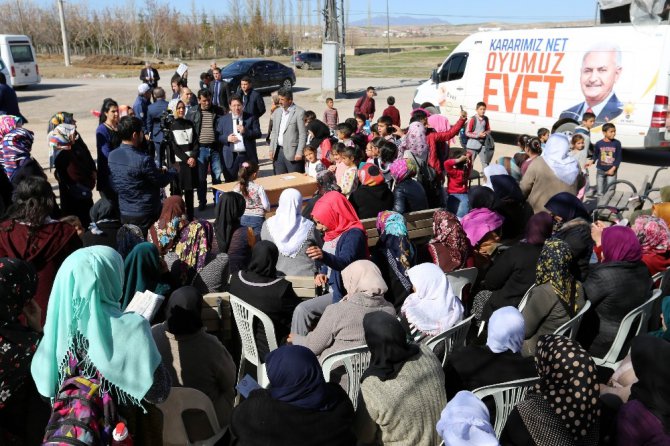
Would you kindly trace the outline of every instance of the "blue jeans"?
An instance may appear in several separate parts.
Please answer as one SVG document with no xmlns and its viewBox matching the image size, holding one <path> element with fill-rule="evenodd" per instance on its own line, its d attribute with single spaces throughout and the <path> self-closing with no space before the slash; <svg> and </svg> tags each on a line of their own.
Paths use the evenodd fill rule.
<svg viewBox="0 0 670 446">
<path fill-rule="evenodd" d="M 255 216 L 243 215 L 240 220 L 241 225 L 243 226 L 252 228 L 253 231 L 256 236 L 257 240 L 260 240 L 261 229 L 264 221 L 266 221 L 264 217 Z"/>
<path fill-rule="evenodd" d="M 456 215 L 459 219 L 466 215 L 469 211 L 469 203 L 468 194 L 449 194 L 447 202 L 447 210 Z"/>
<path fill-rule="evenodd" d="M 212 147 L 202 146 L 199 149 L 198 163 L 199 175 L 199 184 L 197 192 L 199 204 L 206 204 L 207 182 L 207 176 L 208 166 L 211 164 L 212 185 L 221 184 L 220 178 L 222 173 L 221 160 L 221 155 L 218 149 Z"/>
<path fill-rule="evenodd" d="M 598 196 L 603 195 L 606 191 L 609 186 L 617 180 L 617 172 L 612 176 L 606 175 L 605 171 L 596 168 L 597 176 L 596 174 L 597 194 Z"/>
</svg>

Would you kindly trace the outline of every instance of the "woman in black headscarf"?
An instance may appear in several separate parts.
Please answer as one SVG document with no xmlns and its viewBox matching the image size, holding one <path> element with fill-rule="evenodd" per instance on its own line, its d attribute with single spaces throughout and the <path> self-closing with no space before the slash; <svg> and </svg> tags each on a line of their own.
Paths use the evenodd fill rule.
<svg viewBox="0 0 670 446">
<path fill-rule="evenodd" d="M 180 386 L 194 388 L 208 395 L 212 401 L 221 425 L 228 425 L 235 396 L 235 387 L 236 368 L 231 355 L 216 337 L 205 332 L 201 318 L 201 312 L 203 304 L 203 298 L 196 288 L 187 285 L 174 291 L 168 300 L 165 312 L 166 322 L 152 326 L 152 334 L 162 358 L 164 366 L 170 375 L 173 386 Z M 187 431 L 191 429 L 187 421 Z M 193 428 L 197 429 L 194 422 Z"/>
<path fill-rule="evenodd" d="M 545 208 L 550 212 L 554 220 L 554 229 L 553 236 L 566 242 L 572 252 L 572 258 L 571 271 L 577 280 L 583 282 L 587 277 L 589 270 L 589 264 L 593 250 L 594 242 L 591 236 L 591 230 L 590 217 L 582 202 L 573 194 L 566 192 L 562 192 L 555 195 L 545 204 Z"/>
<path fill-rule="evenodd" d="M 353 406 L 345 392 L 337 384 L 325 383 L 323 376 L 321 366 L 313 352 L 304 346 L 288 345 L 278 348 L 267 355 L 266 369 L 270 385 L 270 389 L 260 389 L 252 391 L 247 399 L 234 409 L 230 426 L 234 445 L 263 446 L 270 444 L 312 446 L 350 446 L 357 443 L 352 431 L 352 424 L 354 416 Z"/>
<path fill-rule="evenodd" d="M 230 267 L 230 271 L 233 275 L 245 267 L 248 263 L 253 242 L 246 227 L 241 225 L 240 220 L 246 208 L 246 202 L 243 196 L 235 192 L 226 192 L 221 195 L 215 209 L 215 218 L 214 227 L 219 253 L 227 253 L 229 257 Z"/>
<path fill-rule="evenodd" d="M 601 405 L 599 401 L 599 385 L 597 379 L 597 368 L 592 358 L 577 342 L 563 336 L 551 334 L 540 337 L 535 355 L 536 367 L 540 378 L 534 389 L 527 393 L 525 400 L 516 405 L 507 420 L 500 442 L 505 445 L 539 445 L 594 446 L 599 444 Z"/>
<path fill-rule="evenodd" d="M 330 137 L 330 130 L 326 124 L 319 120 L 315 119 L 307 125 L 307 131 L 311 133 L 311 138 L 309 144 L 312 148 L 319 149 L 323 141 Z M 324 156 L 323 149 L 318 154 L 319 158 L 322 158 Z"/>
<path fill-rule="evenodd" d="M 469 189 L 468 193 L 469 207 L 470 209 L 485 208 L 492 210 L 495 210 L 496 201 L 496 197 L 492 189 L 485 186 L 474 186 Z"/>
<path fill-rule="evenodd" d="M 664 339 L 646 335 L 635 337 L 632 343 L 631 356 L 633 367 L 638 380 L 631 388 L 631 395 L 628 402 L 619 410 L 617 424 L 617 436 L 619 445 L 661 445 L 670 444 L 670 381 L 667 366 L 670 362 L 670 343 Z"/>
<path fill-rule="evenodd" d="M 90 211 L 90 215 L 91 223 L 88 229 L 82 237 L 84 247 L 99 245 L 109 246 L 115 250 L 117 247 L 117 233 L 121 226 L 119 212 L 112 202 L 105 198 L 101 198 L 93 206 Z"/>
<path fill-rule="evenodd" d="M 37 275 L 32 265 L 20 259 L 0 258 L 0 444 L 4 440 L 14 445 L 10 439 L 14 439 L 20 444 L 38 444 L 49 416 L 49 406 L 40 399 L 30 373 L 30 365 L 42 332 L 40 307 L 32 300 L 37 288 Z M 18 319 L 21 314 L 25 315 L 28 327 L 21 324 Z"/>
<path fill-rule="evenodd" d="M 532 208 L 528 205 L 516 180 L 512 177 L 508 175 L 495 175 L 490 178 L 494 193 L 497 199 L 497 202 L 494 210 L 504 217 L 501 237 L 504 243 L 513 243 L 520 239 L 528 221 L 533 214 Z"/>
<path fill-rule="evenodd" d="M 276 266 L 279 256 L 278 248 L 270 241 L 261 241 L 256 243 L 252 251 L 251 260 L 247 269 L 236 273 L 231 278 L 229 292 L 263 312 L 272 319 L 275 331 L 277 346 L 289 335 L 293 312 L 295 307 L 302 302 L 295 293 L 290 282 L 277 276 Z M 262 327 L 259 323 L 255 328 L 254 333 L 260 358 L 264 360 L 269 351 L 266 335 Z"/>
<path fill-rule="evenodd" d="M 439 442 L 435 426 L 446 403 L 446 393 L 444 387 L 444 374 L 440 362 L 428 347 L 408 343 L 405 331 L 397 318 L 387 313 L 379 311 L 366 314 L 363 320 L 365 339 L 371 354 L 370 366 L 361 378 L 360 400 L 356 415 L 355 429 L 359 442 L 364 444 L 373 443 L 381 438 L 381 444 L 410 444 L 418 446 L 432 446 Z M 404 409 L 412 406 L 411 412 Z"/>
</svg>

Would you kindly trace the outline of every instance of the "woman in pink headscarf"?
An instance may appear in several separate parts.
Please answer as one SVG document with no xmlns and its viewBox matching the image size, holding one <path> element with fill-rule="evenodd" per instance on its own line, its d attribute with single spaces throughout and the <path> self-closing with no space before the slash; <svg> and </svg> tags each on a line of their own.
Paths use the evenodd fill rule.
<svg viewBox="0 0 670 446">
<path fill-rule="evenodd" d="M 640 215 L 635 221 L 632 228 L 641 243 L 642 251 L 642 260 L 647 267 L 651 275 L 664 271 L 670 267 L 670 230 L 665 221 L 657 217 L 646 215 Z"/>
</svg>

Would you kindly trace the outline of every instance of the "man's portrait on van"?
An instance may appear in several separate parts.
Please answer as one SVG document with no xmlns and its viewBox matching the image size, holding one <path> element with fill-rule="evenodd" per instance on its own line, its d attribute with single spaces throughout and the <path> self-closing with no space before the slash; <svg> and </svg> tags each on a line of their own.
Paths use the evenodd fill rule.
<svg viewBox="0 0 670 446">
<path fill-rule="evenodd" d="M 582 117 L 585 112 L 590 112 L 596 115 L 595 125 L 600 125 L 609 122 L 621 114 L 623 110 L 623 103 L 619 101 L 613 89 L 620 76 L 622 69 L 622 57 L 620 48 L 616 45 L 602 42 L 593 46 L 583 56 L 580 74 L 581 89 L 584 96 L 584 101 L 560 113 L 559 119 L 568 118 L 581 122 Z"/>
</svg>

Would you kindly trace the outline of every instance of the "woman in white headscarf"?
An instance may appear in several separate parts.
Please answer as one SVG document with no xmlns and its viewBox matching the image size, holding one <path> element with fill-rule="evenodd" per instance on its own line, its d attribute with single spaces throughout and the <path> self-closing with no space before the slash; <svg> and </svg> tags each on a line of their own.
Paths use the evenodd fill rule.
<svg viewBox="0 0 670 446">
<path fill-rule="evenodd" d="M 541 155 L 529 166 L 520 183 L 521 189 L 535 213 L 545 210 L 544 206 L 551 197 L 561 192 L 568 192 L 575 196 L 583 184 L 583 178 L 580 174 L 579 163 L 569 155 L 570 147 L 570 142 L 567 136 L 561 133 L 557 133 L 550 136 Z"/>
<path fill-rule="evenodd" d="M 443 440 L 445 446 L 500 446 L 490 421 L 489 411 L 484 403 L 472 393 L 468 391 L 461 391 L 452 398 L 442 412 L 441 417 L 436 426 L 438 433 Z"/>
<path fill-rule="evenodd" d="M 317 244 L 314 232 L 314 222 L 301 216 L 302 204 L 302 195 L 298 190 L 291 188 L 284 190 L 280 196 L 277 210 L 275 215 L 264 222 L 261 232 L 261 239 L 273 242 L 279 250 L 279 259 L 277 265 L 278 273 L 289 276 L 308 276 L 313 277 L 316 270 L 315 262 L 306 255 L 306 249 Z"/>
<path fill-rule="evenodd" d="M 489 188 L 493 190 L 494 188 L 492 184 L 491 177 L 498 175 L 509 175 L 505 167 L 499 164 L 490 164 L 484 168 L 483 173 L 486 178 L 486 182 L 484 185 Z"/>
<path fill-rule="evenodd" d="M 464 311 L 462 303 L 454 294 L 441 268 L 433 263 L 423 263 L 407 270 L 407 274 L 413 286 L 414 292 L 408 296 L 402 306 L 400 314 L 402 323 L 415 342 L 419 342 L 449 329 L 462 320 Z"/>
<path fill-rule="evenodd" d="M 530 377 L 536 376 L 533 358 L 525 358 L 521 356 L 521 351 L 525 333 L 525 323 L 522 315 L 515 307 L 505 306 L 493 312 L 487 325 L 488 330 L 486 345 L 480 346 L 471 344 L 451 354 L 444 367 L 447 396 L 450 400 L 458 392 L 464 390 L 472 390 L 485 386 Z"/>
</svg>

